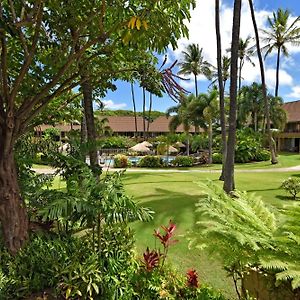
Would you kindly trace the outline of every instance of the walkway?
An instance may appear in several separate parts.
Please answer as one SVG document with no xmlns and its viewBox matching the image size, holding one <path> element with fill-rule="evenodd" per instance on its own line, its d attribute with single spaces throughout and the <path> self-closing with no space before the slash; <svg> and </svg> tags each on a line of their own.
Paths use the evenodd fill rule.
<svg viewBox="0 0 300 300">
<path fill-rule="evenodd" d="M 159 173 L 190 173 L 188 172 L 195 173 L 219 173 L 222 171 L 220 170 L 210 170 L 194 169 L 192 168 L 187 170 L 173 169 L 157 169 L 137 168 L 129 168 L 125 170 L 128 172 L 140 172 L 144 173 L 148 172 Z M 278 172 L 276 173 L 285 172 L 295 172 L 300 171 L 300 165 L 297 166 L 282 168 L 258 169 L 235 169 L 236 174 L 237 173 L 263 173 Z M 39 168 L 37 169 L 35 168 L 33 169 L 36 173 L 41 174 L 54 174 L 56 171 L 56 169 L 50 168 Z M 110 171 L 121 171 L 126 169 L 114 168 L 109 168 Z M 107 167 L 103 167 L 103 171 L 107 171 Z"/>
</svg>

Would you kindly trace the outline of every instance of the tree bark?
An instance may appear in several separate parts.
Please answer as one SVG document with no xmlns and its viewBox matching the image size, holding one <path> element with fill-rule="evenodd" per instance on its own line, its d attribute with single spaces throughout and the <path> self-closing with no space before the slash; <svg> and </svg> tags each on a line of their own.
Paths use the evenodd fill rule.
<svg viewBox="0 0 300 300">
<path fill-rule="evenodd" d="M 209 141 L 209 151 L 208 160 L 208 164 L 212 164 L 212 121 L 210 118 L 209 123 L 208 133 Z"/>
<path fill-rule="evenodd" d="M 142 91 L 143 91 L 143 137 L 145 140 L 146 124 L 146 119 L 145 121 L 146 113 L 145 111 L 146 107 L 145 109 L 146 103 L 146 96 L 145 94 L 146 92 L 144 87 Z"/>
<path fill-rule="evenodd" d="M 93 170 L 94 169 L 95 169 L 98 164 L 97 150 L 96 147 L 95 143 L 97 138 L 96 133 L 94 118 L 93 104 L 92 93 L 93 89 L 92 88 L 91 82 L 87 74 L 84 74 L 80 76 L 82 76 L 83 82 L 81 86 L 83 93 L 84 112 L 86 124 L 87 134 L 87 141 L 89 145 L 89 150 L 90 164 Z"/>
<path fill-rule="evenodd" d="M 133 108 L 134 112 L 135 126 L 135 136 L 136 138 L 138 133 L 137 122 L 136 106 L 135 100 L 134 87 L 132 81 L 131 83 L 131 92 L 132 96 Z"/>
<path fill-rule="evenodd" d="M 15 255 L 19 249 L 23 247 L 28 238 L 28 220 L 26 208 L 20 192 L 18 181 L 16 165 L 14 159 L 12 146 L 9 146 L 9 151 L 4 151 L 4 149 L 8 143 L 12 145 L 12 143 L 2 136 L 0 148 L 0 221 L 5 245 L 11 254 Z"/>
<path fill-rule="evenodd" d="M 275 97 L 278 97 L 279 83 L 279 75 L 280 63 L 280 59 L 281 47 L 279 46 L 277 50 L 277 56 L 276 71 L 276 80 L 275 93 Z"/>
<path fill-rule="evenodd" d="M 217 51 L 217 57 L 218 79 L 219 91 L 220 113 L 221 132 L 222 140 L 222 171 L 219 180 L 224 180 L 225 165 L 227 149 L 226 132 L 226 123 L 225 108 L 224 93 L 226 82 L 223 77 L 222 66 L 222 49 L 221 38 L 220 27 L 219 0 L 215 0 L 215 23 L 216 29 Z"/>
<path fill-rule="evenodd" d="M 194 74 L 195 89 L 195 94 L 197 98 L 198 95 L 198 91 L 197 78 L 197 74 Z"/>
<path fill-rule="evenodd" d="M 268 137 L 269 147 L 271 154 L 271 163 L 273 164 L 277 164 L 278 162 L 275 152 L 270 124 L 270 112 L 269 101 L 267 95 L 264 66 L 263 60 L 260 48 L 259 35 L 256 21 L 254 8 L 252 0 L 249 0 L 249 4 L 251 13 L 252 20 L 255 33 L 256 43 L 257 52 L 260 66 L 261 79 L 262 83 L 262 89 L 265 106 L 266 117 L 267 125 L 267 131 Z"/>
<path fill-rule="evenodd" d="M 238 62 L 239 39 L 240 31 L 241 7 L 241 0 L 234 0 L 233 24 L 232 31 L 231 56 L 230 84 L 230 100 L 229 123 L 226 160 L 225 167 L 225 175 L 223 188 L 225 192 L 229 193 L 235 189 L 234 176 L 234 161 L 235 155 L 236 133 L 236 113 L 237 91 L 237 84 Z"/>
<path fill-rule="evenodd" d="M 149 108 L 148 117 L 147 130 L 147 134 L 149 138 L 149 131 L 151 119 L 152 105 L 153 100 L 152 96 L 153 97 L 152 93 L 150 93 L 149 98 Z"/>
</svg>

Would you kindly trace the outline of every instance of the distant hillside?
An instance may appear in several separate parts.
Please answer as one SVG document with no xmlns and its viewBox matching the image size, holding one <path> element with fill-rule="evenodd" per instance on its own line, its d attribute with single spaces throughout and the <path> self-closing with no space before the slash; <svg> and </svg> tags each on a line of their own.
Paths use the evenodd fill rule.
<svg viewBox="0 0 300 300">
<path fill-rule="evenodd" d="M 101 111 L 99 110 L 94 112 L 96 113 L 94 114 L 101 116 L 134 116 L 134 112 L 129 110 L 105 110 Z M 151 111 L 151 119 L 153 119 L 153 120 L 159 117 L 160 116 L 165 116 L 165 113 L 158 111 Z M 143 116 L 143 113 L 141 112 L 137 112 L 137 116 Z M 148 117 L 149 113 L 150 112 L 146 111 L 146 117 Z"/>
</svg>

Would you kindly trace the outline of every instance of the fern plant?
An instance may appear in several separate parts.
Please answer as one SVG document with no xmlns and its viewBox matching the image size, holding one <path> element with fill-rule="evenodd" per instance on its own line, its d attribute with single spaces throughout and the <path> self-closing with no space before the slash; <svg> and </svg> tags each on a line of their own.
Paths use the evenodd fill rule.
<svg viewBox="0 0 300 300">
<path fill-rule="evenodd" d="M 189 234 L 190 246 L 195 246 L 202 249 L 206 249 L 212 255 L 219 257 L 224 263 L 226 269 L 232 276 L 235 281 L 243 275 L 249 268 L 254 267 L 271 270 L 275 273 L 277 281 L 290 281 L 294 290 L 300 287 L 300 207 L 286 208 L 283 212 L 286 220 L 283 225 L 276 220 L 275 216 L 259 197 L 254 194 L 249 194 L 245 192 L 235 192 L 232 198 L 221 189 L 222 188 L 211 182 L 207 184 L 198 183 L 205 196 L 201 196 L 197 204 L 195 230 Z"/>
</svg>

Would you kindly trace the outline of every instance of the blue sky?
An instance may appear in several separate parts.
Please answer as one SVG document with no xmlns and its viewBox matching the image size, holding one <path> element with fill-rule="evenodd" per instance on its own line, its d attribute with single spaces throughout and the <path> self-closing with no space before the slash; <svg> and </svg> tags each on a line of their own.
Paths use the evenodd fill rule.
<svg viewBox="0 0 300 300">
<path fill-rule="evenodd" d="M 195 10 L 191 12 L 192 16 L 191 22 L 186 25 L 189 27 L 189 40 L 181 38 L 178 42 L 178 48 L 174 51 L 170 48 L 167 53 L 170 64 L 177 59 L 181 60 L 181 53 L 189 43 L 197 43 L 203 48 L 204 58 L 214 65 L 216 65 L 216 49 L 214 25 L 214 1 L 210 0 L 197 0 L 197 6 Z M 281 64 L 280 83 L 279 94 L 285 102 L 289 101 L 300 100 L 300 47 L 289 47 L 290 52 L 290 56 L 286 58 L 282 58 Z M 300 15 L 300 0 L 254 0 L 254 3 L 257 15 L 257 21 L 260 28 L 267 28 L 266 18 L 279 8 L 288 9 L 294 18 Z M 115 92 L 109 91 L 103 100 L 106 104 L 107 108 L 118 109 L 132 109 L 132 104 L 130 87 L 129 83 L 117 81 L 116 84 L 118 88 Z M 222 39 L 224 50 L 230 46 L 232 14 L 232 5 L 233 1 L 223 0 L 221 5 Z M 248 5 L 248 1 L 243 1 L 241 28 L 241 37 L 245 39 L 249 36 L 253 36 L 252 25 Z M 269 90 L 273 93 L 275 82 L 276 55 L 275 53 L 267 58 L 265 62 L 266 68 L 266 75 Z M 249 64 L 245 64 L 243 71 L 244 84 L 249 84 L 260 79 L 257 58 L 252 58 L 256 64 L 255 68 Z M 163 111 L 175 104 L 166 94 L 163 98 L 153 97 L 153 109 Z M 137 107 L 138 112 L 142 110 L 142 96 L 140 87 L 136 84 L 135 88 Z M 206 92 L 209 82 L 204 78 L 200 76 L 198 82 L 198 89 L 202 92 Z M 193 80 L 180 82 L 189 92 L 194 92 L 194 87 Z"/>
</svg>

